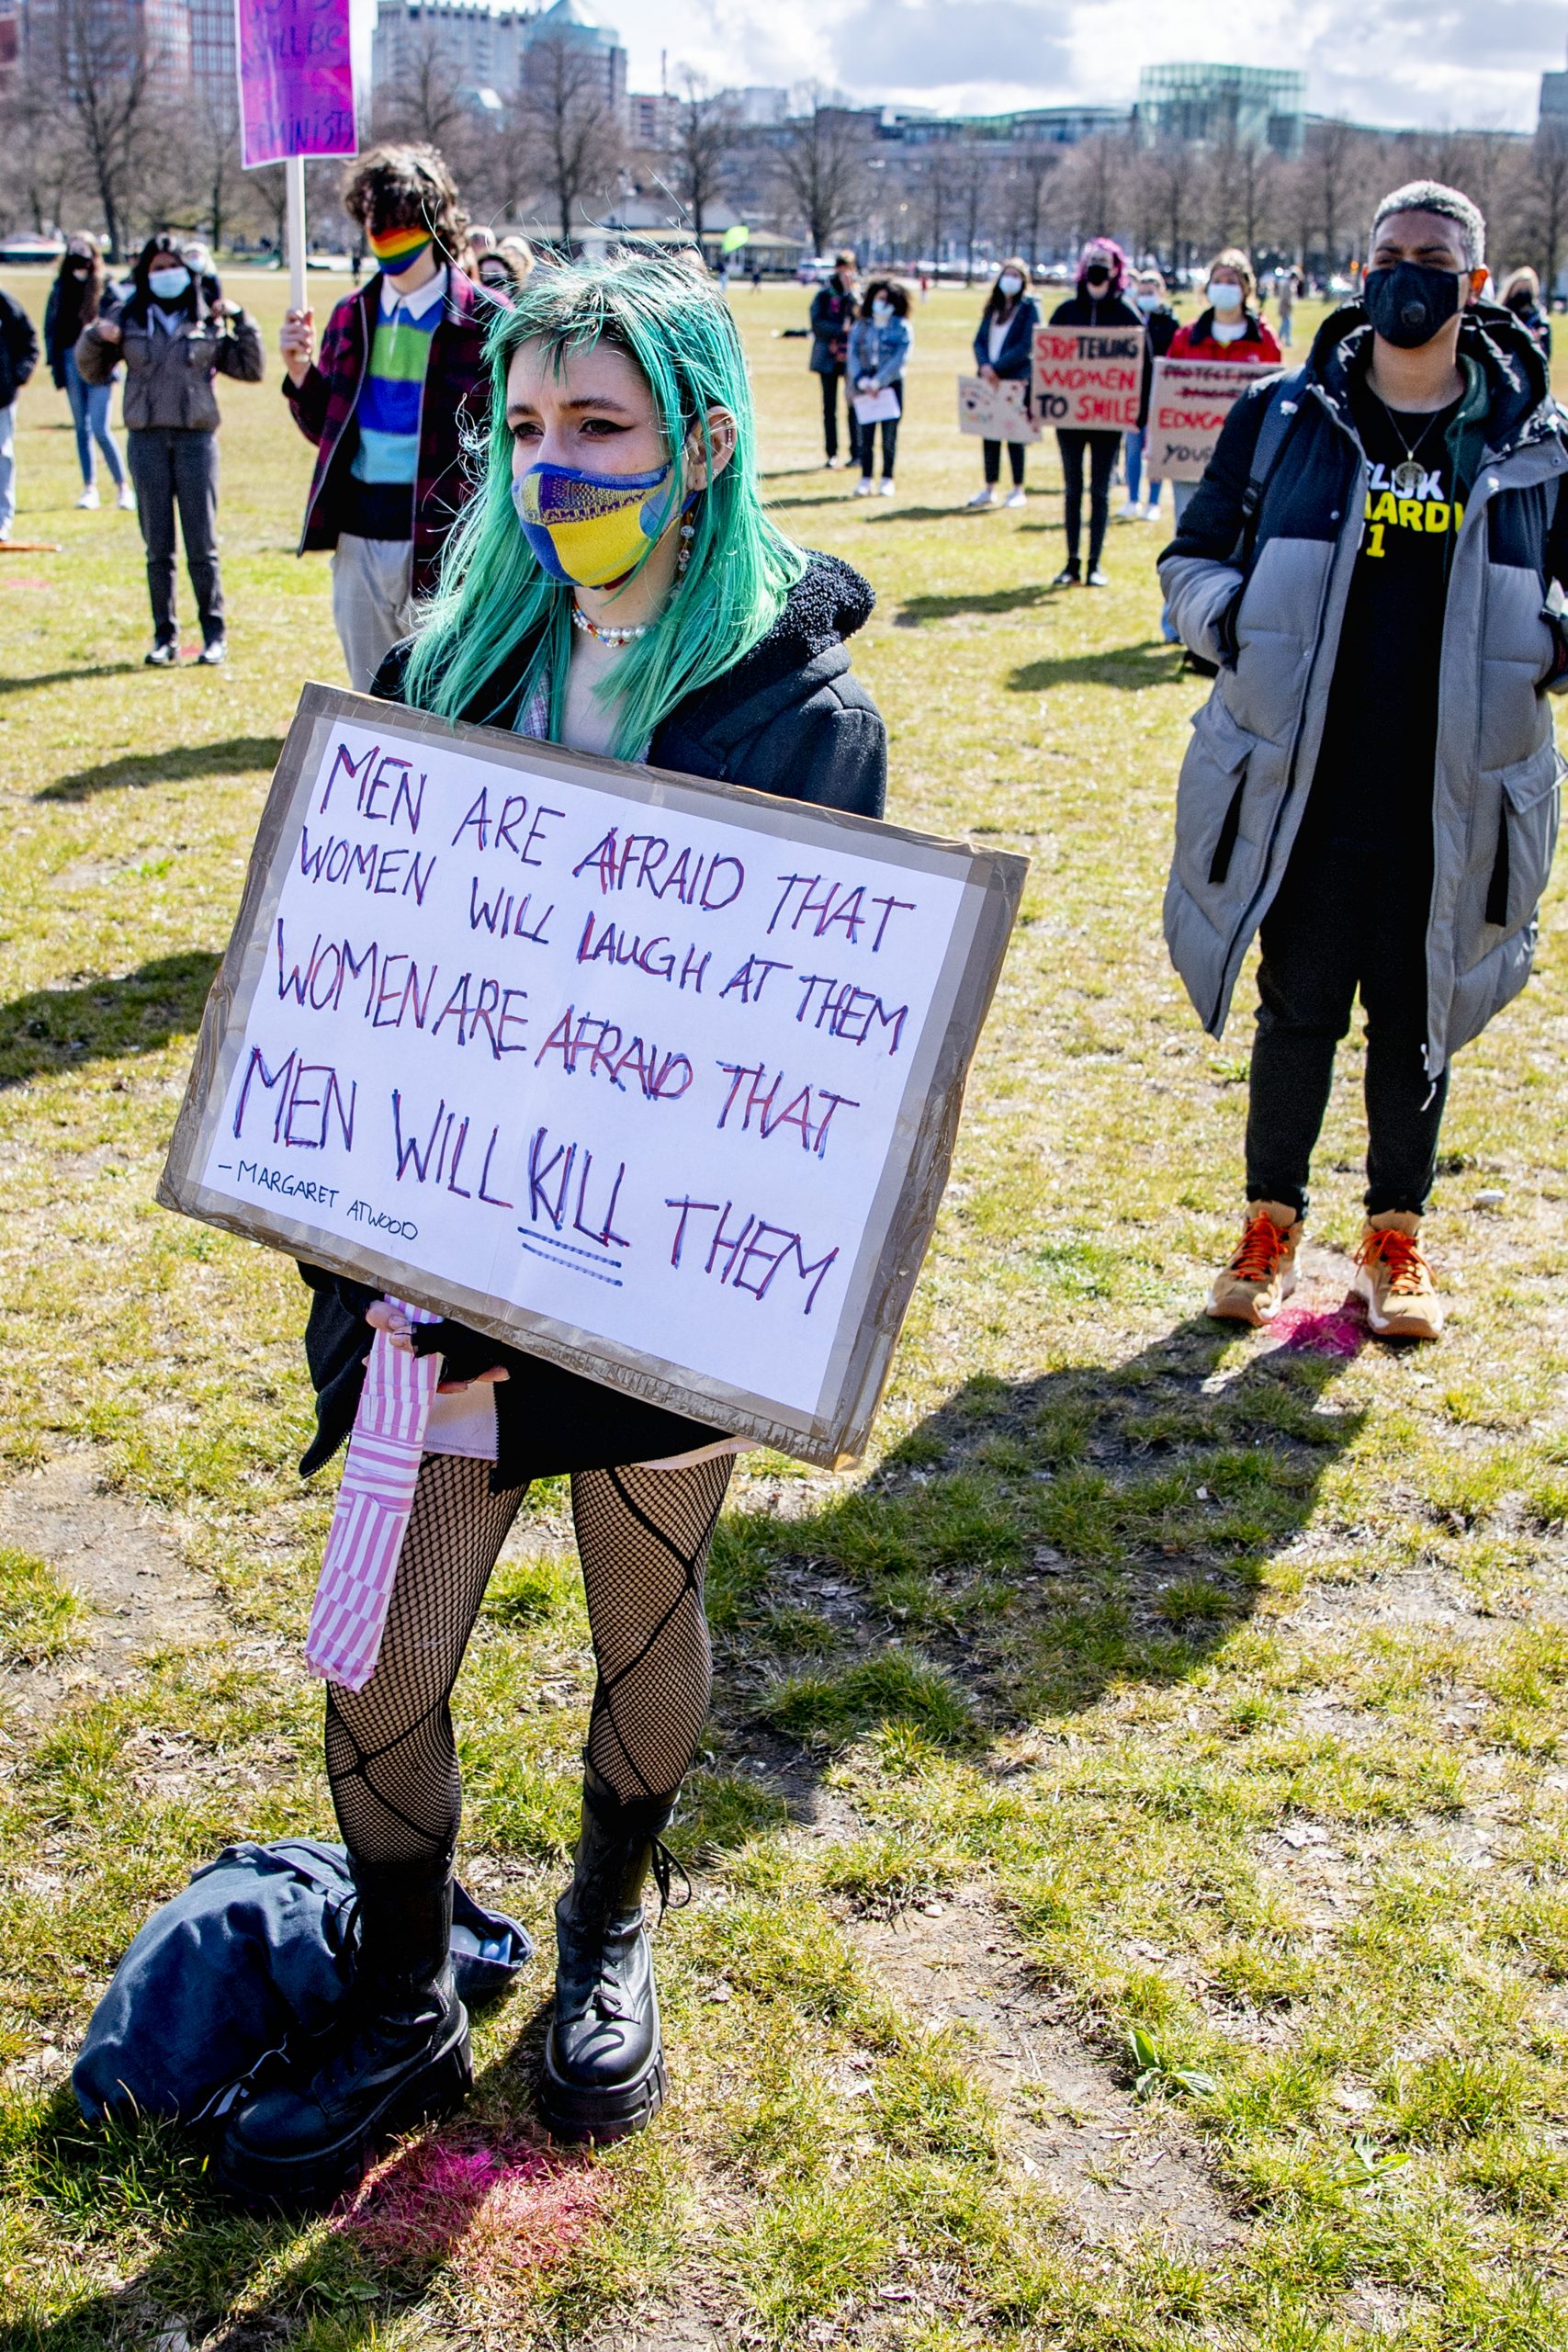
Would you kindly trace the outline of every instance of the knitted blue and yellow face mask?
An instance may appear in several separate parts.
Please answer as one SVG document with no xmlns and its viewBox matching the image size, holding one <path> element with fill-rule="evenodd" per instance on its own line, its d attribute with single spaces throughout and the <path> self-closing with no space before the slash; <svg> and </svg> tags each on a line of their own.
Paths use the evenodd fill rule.
<svg viewBox="0 0 1568 2352">
<path fill-rule="evenodd" d="M 524 534 L 544 570 L 558 582 L 595 588 L 615 585 L 630 574 L 672 521 L 678 496 L 671 462 L 656 471 L 627 475 L 604 474 L 539 462 L 512 481 L 512 496 Z"/>
</svg>

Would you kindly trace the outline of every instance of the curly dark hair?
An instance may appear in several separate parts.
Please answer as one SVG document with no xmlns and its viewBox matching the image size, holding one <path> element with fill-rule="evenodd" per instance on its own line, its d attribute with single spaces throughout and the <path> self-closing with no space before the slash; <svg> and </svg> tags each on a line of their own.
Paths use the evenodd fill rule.
<svg viewBox="0 0 1568 2352">
<path fill-rule="evenodd" d="M 340 198 L 344 210 L 363 230 L 383 233 L 393 229 L 424 225 L 431 229 L 446 259 L 457 262 L 462 252 L 469 223 L 448 165 L 438 149 L 424 143 L 383 142 L 355 158 L 344 176 Z"/>
<path fill-rule="evenodd" d="M 872 279 L 865 287 L 859 313 L 863 319 L 871 319 L 873 302 L 880 297 L 888 300 L 896 315 L 901 319 L 907 318 L 909 311 L 909 299 L 907 288 L 898 279 L 880 277 Z"/>
</svg>

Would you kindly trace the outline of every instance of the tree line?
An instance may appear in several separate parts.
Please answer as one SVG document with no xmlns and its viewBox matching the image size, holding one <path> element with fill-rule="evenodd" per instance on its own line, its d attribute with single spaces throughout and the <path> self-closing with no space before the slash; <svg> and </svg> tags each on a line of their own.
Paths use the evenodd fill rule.
<svg viewBox="0 0 1568 2352">
<path fill-rule="evenodd" d="M 748 124 L 730 96 L 689 73 L 661 107 L 658 138 L 639 145 L 609 95 L 600 58 L 567 41 L 534 40 L 520 87 L 482 107 L 464 85 L 434 23 L 412 20 L 398 72 L 374 94 L 367 135 L 425 140 L 445 153 L 476 219 L 542 230 L 567 249 L 636 197 L 700 241 L 722 206 L 761 219 L 819 254 L 851 242 L 867 262 L 960 264 L 971 277 L 1013 251 L 1037 266 L 1069 255 L 1088 235 L 1111 235 L 1175 275 L 1224 244 L 1240 245 L 1260 267 L 1291 261 L 1324 281 L 1359 261 L 1375 199 L 1400 180 L 1430 175 L 1465 187 L 1486 214 L 1495 268 L 1531 262 L 1550 287 L 1568 255 L 1568 136 L 1549 123 L 1531 139 L 1499 131 L 1381 131 L 1311 119 L 1300 155 L 1285 159 L 1258 142 L 1144 140 L 1134 127 L 1067 145 L 980 129 L 894 140 L 877 136 L 877 117 L 803 90 L 785 121 Z M 155 226 L 185 227 L 220 246 L 240 236 L 280 244 L 285 199 L 282 169 L 242 170 L 236 96 L 230 84 L 172 85 L 134 13 L 91 0 L 56 0 L 51 52 L 21 64 L 0 96 L 0 226 L 94 226 L 120 255 Z M 334 201 L 340 165 L 310 169 L 311 221 L 321 234 L 347 238 Z"/>
</svg>

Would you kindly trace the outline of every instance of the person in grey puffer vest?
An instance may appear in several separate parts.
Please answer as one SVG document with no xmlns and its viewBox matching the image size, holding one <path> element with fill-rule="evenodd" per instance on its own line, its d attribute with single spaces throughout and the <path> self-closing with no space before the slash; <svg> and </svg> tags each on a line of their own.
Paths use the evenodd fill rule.
<svg viewBox="0 0 1568 2352">
<path fill-rule="evenodd" d="M 1165 923 L 1171 956 L 1207 1028 L 1218 1036 L 1253 933 L 1262 950 L 1247 1136 L 1247 1210 L 1240 1245 L 1210 1292 L 1209 1313 L 1254 1325 L 1269 1322 L 1294 1284 L 1310 1162 L 1358 989 L 1367 1016 L 1368 1212 L 1355 1280 L 1375 1333 L 1436 1339 L 1443 1310 L 1421 1243 L 1451 1058 L 1527 981 L 1558 828 L 1561 761 L 1545 694 L 1568 683 L 1562 589 L 1568 579 L 1568 447 L 1537 345 L 1510 312 L 1483 301 L 1484 221 L 1461 191 L 1418 181 L 1380 205 L 1361 300 L 1326 320 L 1303 370 L 1238 400 L 1159 572 L 1173 621 L 1190 651 L 1220 667 L 1182 763 Z"/>
<path fill-rule="evenodd" d="M 175 507 L 204 638 L 200 662 L 212 666 L 226 660 L 226 630 L 216 535 L 219 412 L 212 387 L 216 372 L 253 384 L 264 378 L 265 356 L 258 325 L 247 312 L 220 299 L 209 301 L 172 235 L 162 232 L 148 240 L 132 269 L 130 291 L 112 311 L 107 303 L 78 336 L 73 357 L 85 385 L 107 384 L 122 355 L 128 367 L 123 402 L 130 467 L 145 547 L 155 641 L 144 659 L 148 666 L 171 667 L 177 660 L 178 634 L 175 615 Z"/>
</svg>

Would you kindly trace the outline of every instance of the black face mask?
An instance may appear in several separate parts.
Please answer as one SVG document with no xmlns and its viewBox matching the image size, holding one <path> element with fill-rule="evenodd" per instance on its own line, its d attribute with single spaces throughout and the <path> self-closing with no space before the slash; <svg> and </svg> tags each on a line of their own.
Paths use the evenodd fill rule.
<svg viewBox="0 0 1568 2352">
<path fill-rule="evenodd" d="M 1085 273 L 1085 284 L 1091 293 L 1098 295 L 1104 293 L 1110 283 L 1109 272 L 1102 270 L 1092 270 Z"/>
<path fill-rule="evenodd" d="M 1460 273 L 1403 261 L 1395 266 L 1369 271 L 1363 283 L 1362 300 L 1376 334 L 1398 348 L 1414 349 L 1428 344 L 1460 308 Z"/>
</svg>

